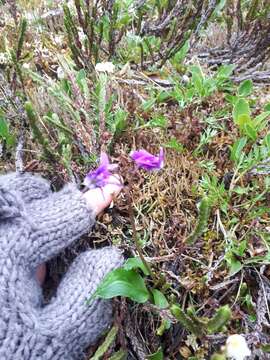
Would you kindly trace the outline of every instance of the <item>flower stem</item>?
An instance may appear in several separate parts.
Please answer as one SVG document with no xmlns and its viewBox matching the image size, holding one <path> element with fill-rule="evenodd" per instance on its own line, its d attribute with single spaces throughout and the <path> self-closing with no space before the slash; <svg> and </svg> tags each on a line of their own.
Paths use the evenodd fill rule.
<svg viewBox="0 0 270 360">
<path fill-rule="evenodd" d="M 145 258 L 142 251 L 141 246 L 138 239 L 135 221 L 134 211 L 133 209 L 131 197 L 130 192 L 130 187 L 128 186 L 126 187 L 125 188 L 125 192 L 128 204 L 128 208 L 129 216 L 132 228 L 132 237 L 136 247 L 136 249 L 142 262 L 152 278 L 153 279 L 154 279 L 154 275 L 149 264 L 148 263 Z"/>
</svg>

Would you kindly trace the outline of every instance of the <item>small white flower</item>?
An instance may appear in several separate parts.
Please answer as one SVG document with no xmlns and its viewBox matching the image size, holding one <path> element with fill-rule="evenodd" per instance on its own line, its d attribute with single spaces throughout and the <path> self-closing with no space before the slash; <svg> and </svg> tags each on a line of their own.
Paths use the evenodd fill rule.
<svg viewBox="0 0 270 360">
<path fill-rule="evenodd" d="M 52 37 L 52 39 L 55 43 L 56 45 L 60 46 L 62 45 L 64 40 L 64 36 L 62 35 L 56 35 Z"/>
<path fill-rule="evenodd" d="M 109 62 L 103 62 L 101 63 L 97 63 L 95 67 L 95 70 L 98 72 L 102 72 L 113 73 L 115 71 L 115 67 L 113 63 Z"/>
<path fill-rule="evenodd" d="M 84 42 L 87 38 L 86 34 L 84 33 L 82 29 L 81 28 L 78 32 L 79 39 L 81 43 L 85 43 Z"/>
<path fill-rule="evenodd" d="M 27 70 L 31 69 L 30 68 L 30 64 L 28 63 L 23 63 L 22 67 Z"/>
<path fill-rule="evenodd" d="M 226 354 L 228 358 L 235 360 L 244 360 L 245 358 L 246 357 L 251 355 L 251 353 L 250 349 L 249 349 L 245 339 L 242 335 L 235 334 L 229 336 L 226 342 Z"/>
<path fill-rule="evenodd" d="M 189 83 L 190 80 L 188 76 L 184 74 L 182 77 L 183 82 L 185 83 Z"/>
<path fill-rule="evenodd" d="M 61 68 L 63 67 L 58 66 L 57 71 L 57 76 L 59 80 L 61 80 L 65 78 L 65 73 L 63 69 Z"/>
</svg>

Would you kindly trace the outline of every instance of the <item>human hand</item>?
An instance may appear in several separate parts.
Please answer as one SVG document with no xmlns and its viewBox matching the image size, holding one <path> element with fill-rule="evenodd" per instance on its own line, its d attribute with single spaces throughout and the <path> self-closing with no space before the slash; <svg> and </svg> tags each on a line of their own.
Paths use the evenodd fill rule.
<svg viewBox="0 0 270 360">
<path fill-rule="evenodd" d="M 108 184 L 101 188 L 96 188 L 89 190 L 83 194 L 86 200 L 87 204 L 94 212 L 97 215 L 102 212 L 105 208 L 109 206 L 115 197 L 119 194 L 122 189 L 122 180 L 119 175 L 112 175 L 109 179 Z M 36 271 L 36 277 L 39 284 L 41 285 L 44 283 L 46 275 L 46 264 L 44 263 L 39 265 Z"/>
<path fill-rule="evenodd" d="M 117 197 L 121 191 L 123 187 L 122 179 L 119 175 L 115 174 L 116 175 L 111 175 L 108 181 L 107 185 L 101 188 L 97 188 L 91 189 L 84 193 L 84 196 L 86 200 L 88 206 L 94 211 L 95 215 L 97 215 L 102 212 L 105 208 L 109 206 L 115 197 Z"/>
<path fill-rule="evenodd" d="M 1 301 L 2 309 L 0 316 L 1 329 L 0 336 L 0 358 L 11 360 L 15 358 L 26 359 L 38 358 L 55 360 L 62 359 L 73 360 L 79 356 L 87 346 L 93 344 L 112 322 L 112 306 L 110 301 L 92 298 L 99 284 L 107 273 L 123 264 L 123 258 L 121 252 L 113 247 L 107 247 L 97 250 L 86 251 L 78 256 L 68 270 L 60 284 L 54 297 L 48 305 L 44 306 L 40 289 L 35 271 L 38 266 L 56 255 L 75 240 L 89 231 L 94 222 L 94 216 L 105 208 L 110 202 L 113 197 L 113 193 L 118 194 L 120 189 L 113 184 L 108 185 L 98 194 L 90 192 L 83 194 L 70 184 L 64 187 L 60 192 L 52 193 L 49 188 L 49 184 L 45 180 L 28 174 L 20 176 L 16 175 L 7 177 L 0 176 L 0 249 L 5 261 L 0 266 L 0 280 L 3 285 Z M 15 330 L 10 333 L 9 328 Z M 87 298 L 91 300 L 86 304 Z"/>
</svg>

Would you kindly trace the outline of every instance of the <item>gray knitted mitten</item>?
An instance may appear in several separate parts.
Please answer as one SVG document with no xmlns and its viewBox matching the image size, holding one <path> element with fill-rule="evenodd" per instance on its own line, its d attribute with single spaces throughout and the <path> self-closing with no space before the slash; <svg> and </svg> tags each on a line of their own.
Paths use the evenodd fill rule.
<svg viewBox="0 0 270 360">
<path fill-rule="evenodd" d="M 97 339 L 109 326 L 112 320 L 112 309 L 110 301 L 96 299 L 86 305 L 86 300 L 90 298 L 105 274 L 122 264 L 122 255 L 117 249 L 110 247 L 85 252 L 78 256 L 62 280 L 55 296 L 47 306 L 42 305 L 42 291 L 35 277 L 35 270 L 37 266 L 51 258 L 89 230 L 94 222 L 94 216 L 89 209 L 81 193 L 73 185 L 68 185 L 62 190 L 56 193 L 52 193 L 48 182 L 41 178 L 27 174 L 19 175 L 11 173 L 0 177 L 0 360 L 44 360 L 67 360 L 84 358 L 83 350 L 89 345 L 93 344 Z"/>
</svg>

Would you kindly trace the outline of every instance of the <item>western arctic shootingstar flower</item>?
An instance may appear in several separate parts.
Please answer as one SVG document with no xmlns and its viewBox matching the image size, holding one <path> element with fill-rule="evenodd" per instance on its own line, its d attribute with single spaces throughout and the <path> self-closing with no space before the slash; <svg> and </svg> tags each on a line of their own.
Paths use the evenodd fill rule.
<svg viewBox="0 0 270 360">
<path fill-rule="evenodd" d="M 164 166 L 164 149 L 160 147 L 160 152 L 158 156 L 155 156 L 143 149 L 141 150 L 131 152 L 130 157 L 134 160 L 138 167 L 142 168 L 148 171 L 157 170 L 161 170 Z"/>
<path fill-rule="evenodd" d="M 88 173 L 85 178 L 83 184 L 89 189 L 97 188 L 97 187 L 101 188 L 110 183 L 109 180 L 112 175 L 112 171 L 116 170 L 118 166 L 117 164 L 110 164 L 108 157 L 106 153 L 102 152 L 100 156 L 100 164 L 96 170 L 93 170 Z"/>
</svg>

